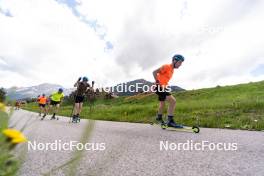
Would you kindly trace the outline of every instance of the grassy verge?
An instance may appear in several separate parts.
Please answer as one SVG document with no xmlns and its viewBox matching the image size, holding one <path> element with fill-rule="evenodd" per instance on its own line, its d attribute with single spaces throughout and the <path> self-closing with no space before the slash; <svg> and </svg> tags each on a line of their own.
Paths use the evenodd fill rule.
<svg viewBox="0 0 264 176">
<path fill-rule="evenodd" d="M 217 128 L 245 129 L 250 130 L 264 130 L 264 81 L 261 82 L 244 84 L 233 86 L 229 86 L 204 89 L 173 93 L 177 101 L 177 105 L 175 113 L 175 120 L 179 123 L 191 126 L 195 124 L 202 127 Z M 158 105 L 157 97 L 154 93 L 153 95 L 142 95 L 130 97 L 122 97 L 111 100 L 97 100 L 90 111 L 90 106 L 86 102 L 82 114 L 82 118 L 85 118 L 101 120 L 120 121 L 142 123 L 147 123 L 154 120 L 154 119 Z M 68 103 L 64 103 L 59 114 L 66 116 L 70 116 L 73 107 Z M 37 112 L 38 108 L 36 104 L 32 103 L 25 106 L 24 109 Z"/>
<path fill-rule="evenodd" d="M 0 111 L 0 149 L 0 175 L 15 175 L 18 170 L 19 166 L 18 162 L 14 159 L 9 148 L 9 145 L 5 142 L 6 139 L 2 134 L 3 129 L 7 128 L 8 124 L 8 115 L 4 112 Z"/>
</svg>

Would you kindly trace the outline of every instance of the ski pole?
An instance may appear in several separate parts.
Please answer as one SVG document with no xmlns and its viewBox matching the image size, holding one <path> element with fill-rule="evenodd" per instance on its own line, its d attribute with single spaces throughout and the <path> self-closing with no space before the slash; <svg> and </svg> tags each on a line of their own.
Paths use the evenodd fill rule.
<svg viewBox="0 0 264 176">
<path fill-rule="evenodd" d="M 94 97 L 94 92 L 93 88 L 94 88 L 95 81 L 92 81 L 92 88 L 90 92 L 91 93 L 90 96 L 90 113 L 91 113 L 93 105 Z"/>
</svg>

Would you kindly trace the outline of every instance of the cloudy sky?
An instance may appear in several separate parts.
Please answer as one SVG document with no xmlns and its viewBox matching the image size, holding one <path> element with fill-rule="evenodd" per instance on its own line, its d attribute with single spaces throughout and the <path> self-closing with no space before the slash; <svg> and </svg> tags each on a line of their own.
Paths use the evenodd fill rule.
<svg viewBox="0 0 264 176">
<path fill-rule="evenodd" d="M 259 0 L 136 0 L 21 0 L 0 0 L 0 87 L 23 86 L 37 85 L 45 82 L 59 84 L 69 88 L 79 76 L 88 76 L 90 80 L 95 80 L 98 85 L 108 86 L 140 78 L 153 81 L 152 71 L 163 64 L 170 63 L 173 55 L 177 53 L 184 55 L 186 59 L 182 67 L 174 72 L 174 76 L 170 83 L 188 89 L 195 89 L 205 87 L 213 87 L 217 85 L 226 85 L 264 80 L 264 38 L 263 34 L 264 28 L 263 22 L 264 16 L 264 1 Z"/>
</svg>

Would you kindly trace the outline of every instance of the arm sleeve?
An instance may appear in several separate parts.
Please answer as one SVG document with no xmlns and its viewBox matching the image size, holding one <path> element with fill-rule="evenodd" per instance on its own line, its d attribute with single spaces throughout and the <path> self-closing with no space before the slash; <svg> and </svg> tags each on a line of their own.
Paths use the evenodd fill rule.
<svg viewBox="0 0 264 176">
<path fill-rule="evenodd" d="M 52 94 L 48 97 L 52 97 L 55 93 L 56 92 L 52 92 Z"/>
</svg>

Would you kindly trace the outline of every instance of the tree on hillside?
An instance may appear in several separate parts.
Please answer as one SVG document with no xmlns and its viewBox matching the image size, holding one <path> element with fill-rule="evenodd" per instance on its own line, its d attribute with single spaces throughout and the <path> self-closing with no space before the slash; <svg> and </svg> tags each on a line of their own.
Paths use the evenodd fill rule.
<svg viewBox="0 0 264 176">
<path fill-rule="evenodd" d="M 1 87 L 0 92 L 0 102 L 1 102 L 5 101 L 6 95 L 6 93 L 3 87 L 2 89 Z"/>
</svg>

